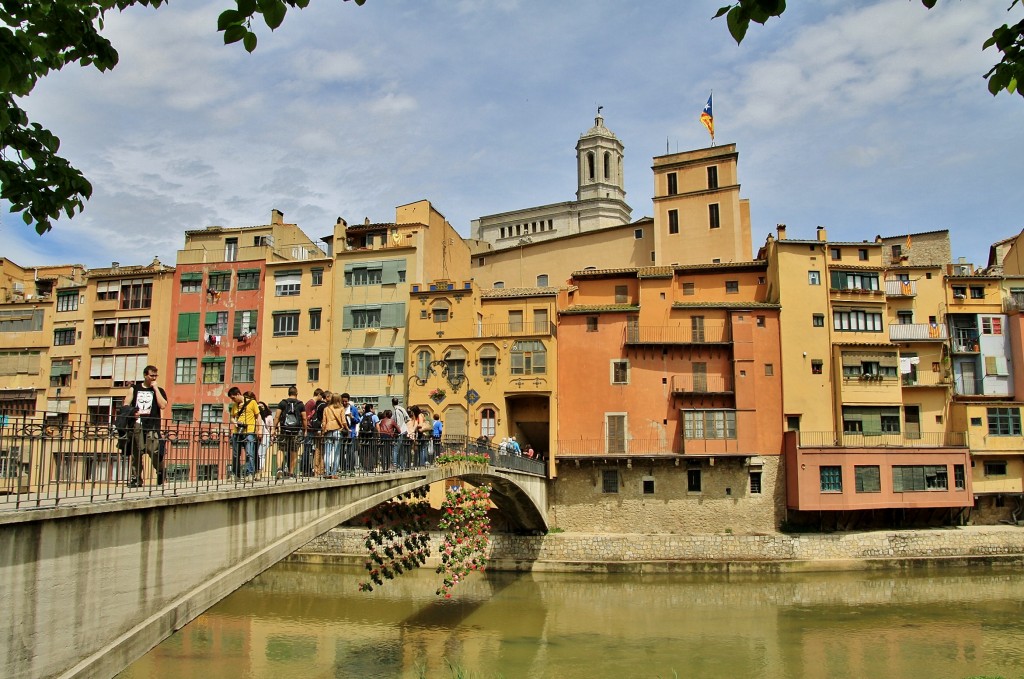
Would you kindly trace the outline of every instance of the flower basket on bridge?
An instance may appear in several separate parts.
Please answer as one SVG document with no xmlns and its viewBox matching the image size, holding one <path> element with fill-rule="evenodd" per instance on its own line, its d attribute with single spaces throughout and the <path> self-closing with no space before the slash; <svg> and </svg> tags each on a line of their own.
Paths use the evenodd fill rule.
<svg viewBox="0 0 1024 679">
<path fill-rule="evenodd" d="M 465 463 L 490 465 L 490 456 L 486 453 L 474 453 L 468 452 L 450 451 L 438 455 L 435 461 L 436 466 L 441 466 L 451 464 Z"/>
</svg>

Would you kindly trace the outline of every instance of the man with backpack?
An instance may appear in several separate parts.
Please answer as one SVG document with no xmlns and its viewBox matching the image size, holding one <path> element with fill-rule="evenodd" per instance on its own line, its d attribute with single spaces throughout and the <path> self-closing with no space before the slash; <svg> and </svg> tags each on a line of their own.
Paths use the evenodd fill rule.
<svg viewBox="0 0 1024 679">
<path fill-rule="evenodd" d="M 373 404 L 366 403 L 358 422 L 358 432 L 361 468 L 367 470 L 374 470 L 379 465 L 383 466 L 383 460 L 378 460 L 374 454 L 379 448 L 377 427 L 380 420 L 373 411 Z"/>
<path fill-rule="evenodd" d="M 288 388 L 288 397 L 278 404 L 275 423 L 278 433 L 279 448 L 283 453 L 283 464 L 277 473 L 277 479 L 294 476 L 293 463 L 300 439 L 306 427 L 305 407 L 303 403 L 297 399 L 298 391 L 296 385 Z"/>
<path fill-rule="evenodd" d="M 408 423 L 410 418 L 408 413 L 402 405 L 397 397 L 392 397 L 392 404 L 393 418 L 398 432 L 395 438 L 392 453 L 392 469 L 403 469 L 407 466 L 406 462 L 410 456 L 411 446 L 410 439 L 406 434 Z"/>
</svg>

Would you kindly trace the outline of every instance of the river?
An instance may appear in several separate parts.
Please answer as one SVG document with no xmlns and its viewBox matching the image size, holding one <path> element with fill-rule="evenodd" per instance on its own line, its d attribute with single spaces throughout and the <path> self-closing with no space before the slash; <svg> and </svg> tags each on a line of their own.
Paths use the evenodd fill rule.
<svg viewBox="0 0 1024 679">
<path fill-rule="evenodd" d="M 439 577 L 427 568 L 391 581 L 369 594 L 356 591 L 363 572 L 358 568 L 281 563 L 250 582 L 151 651 L 119 675 L 122 679 L 201 677 L 205 679 L 339 677 L 587 678 L 614 677 L 842 678 L 1024 676 L 1024 574 L 1009 570 L 924 570 L 907 573 L 852 572 L 774 575 L 597 575 L 489 573 L 471 575 L 447 601 L 434 595 Z"/>
</svg>

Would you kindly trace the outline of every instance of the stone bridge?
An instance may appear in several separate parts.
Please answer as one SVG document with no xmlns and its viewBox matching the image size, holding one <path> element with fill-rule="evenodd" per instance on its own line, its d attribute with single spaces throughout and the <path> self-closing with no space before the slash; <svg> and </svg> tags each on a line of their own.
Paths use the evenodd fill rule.
<svg viewBox="0 0 1024 679">
<path fill-rule="evenodd" d="M 0 607 L 2 611 L 0 661 L 7 677 L 92 676 L 109 678 L 247 581 L 329 529 L 385 501 L 431 483 L 457 477 L 473 483 L 492 485 L 492 500 L 508 517 L 511 525 L 527 531 L 546 531 L 546 479 L 540 476 L 476 464 L 463 463 L 419 470 L 314 483 L 287 484 L 7 513 L 0 513 Z"/>
</svg>

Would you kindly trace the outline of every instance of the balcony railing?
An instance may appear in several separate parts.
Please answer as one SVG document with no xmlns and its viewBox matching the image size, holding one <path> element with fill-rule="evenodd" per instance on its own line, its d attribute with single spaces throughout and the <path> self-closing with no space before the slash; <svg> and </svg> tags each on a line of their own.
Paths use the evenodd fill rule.
<svg viewBox="0 0 1024 679">
<path fill-rule="evenodd" d="M 694 344 L 723 343 L 731 341 L 729 330 L 724 322 L 719 324 L 705 324 L 701 327 L 695 328 L 691 326 L 627 326 L 625 333 L 625 344 L 652 344 L 656 345 L 671 344 Z"/>
<path fill-rule="evenodd" d="M 966 447 L 966 432 L 923 432 L 919 433 L 903 432 L 827 432 L 799 431 L 799 446 L 807 448 L 844 447 L 925 448 L 954 447 Z"/>
<path fill-rule="evenodd" d="M 978 353 L 980 349 L 979 339 L 981 334 L 976 330 L 962 330 L 954 329 L 954 333 L 952 345 L 952 351 L 955 353 Z"/>
<path fill-rule="evenodd" d="M 890 341 L 944 341 L 948 339 L 948 332 L 946 326 L 942 325 L 933 325 L 925 323 L 899 324 L 889 324 L 889 337 Z"/>
<path fill-rule="evenodd" d="M 671 393 L 676 394 L 733 394 L 732 376 L 691 374 L 672 375 L 671 382 Z"/>
<path fill-rule="evenodd" d="M 554 324 L 548 321 L 538 322 L 523 321 L 516 323 L 484 324 L 477 325 L 476 332 L 476 338 L 516 337 L 521 336 L 554 336 L 556 333 Z"/>
<path fill-rule="evenodd" d="M 897 297 L 912 297 L 916 296 L 916 281 L 910 281 L 894 280 L 890 279 L 885 281 L 885 290 L 886 296 Z"/>
</svg>

